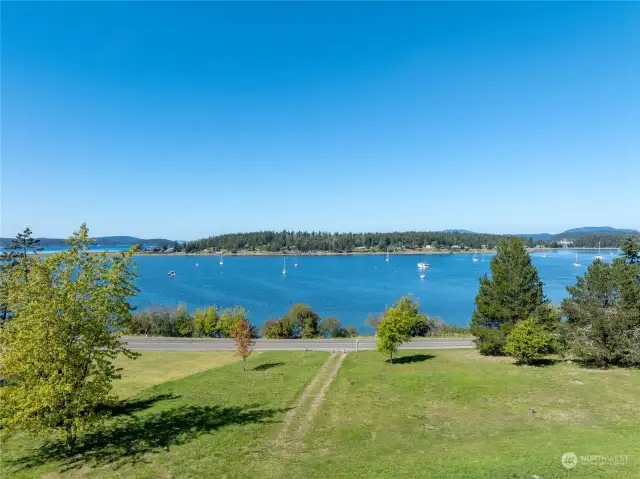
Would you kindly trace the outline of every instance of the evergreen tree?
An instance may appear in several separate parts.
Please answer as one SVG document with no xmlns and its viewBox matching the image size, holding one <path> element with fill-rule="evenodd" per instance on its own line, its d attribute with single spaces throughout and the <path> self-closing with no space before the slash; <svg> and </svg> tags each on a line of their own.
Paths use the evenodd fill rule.
<svg viewBox="0 0 640 479">
<path fill-rule="evenodd" d="M 476 344 L 482 354 L 503 355 L 505 340 L 513 325 L 522 320 L 527 319 L 545 302 L 542 283 L 539 278 L 537 270 L 531 263 L 530 257 L 521 240 L 516 237 L 501 240 L 498 246 L 497 253 L 491 261 L 491 278 L 486 274 L 480 280 L 479 291 L 475 301 L 476 307 L 472 317 L 471 331 L 476 337 Z"/>
<path fill-rule="evenodd" d="M 35 255 L 44 249 L 39 246 L 39 240 L 32 237 L 32 231 L 27 227 L 22 233 L 18 233 L 11 243 L 4 250 L 0 255 L 0 317 L 3 322 L 9 317 L 10 312 L 8 306 L 8 291 L 9 277 L 14 269 L 20 265 L 23 278 L 26 282 L 29 271 L 29 252 Z"/>
<path fill-rule="evenodd" d="M 624 258 L 628 263 L 635 264 L 640 264 L 640 242 L 637 236 L 634 232 L 633 234 L 626 238 L 622 240 L 620 247 L 623 253 Z"/>
<path fill-rule="evenodd" d="M 627 262 L 624 258 L 618 258 L 611 264 L 597 260 L 589 266 L 584 276 L 577 278 L 576 285 L 567 287 L 570 296 L 562 302 L 562 308 L 567 320 L 564 339 L 570 353 L 587 363 L 602 367 L 613 364 L 636 365 L 640 364 L 640 264 Z"/>
</svg>

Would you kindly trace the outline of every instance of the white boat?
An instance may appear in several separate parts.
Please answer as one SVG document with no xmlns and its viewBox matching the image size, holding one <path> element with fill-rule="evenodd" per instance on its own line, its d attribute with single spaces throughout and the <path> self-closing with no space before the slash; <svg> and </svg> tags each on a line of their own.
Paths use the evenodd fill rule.
<svg viewBox="0 0 640 479">
<path fill-rule="evenodd" d="M 174 271 L 170 271 L 168 274 L 168 276 L 173 277 L 175 276 L 175 272 Z"/>
<path fill-rule="evenodd" d="M 385 261 L 388 262 L 390 261 L 390 258 L 388 249 L 387 247 L 387 252 Z"/>
<path fill-rule="evenodd" d="M 546 258 L 548 256 L 545 254 L 541 254 L 542 259 L 543 258 Z"/>
<path fill-rule="evenodd" d="M 429 264 L 427 262 L 423 261 L 418 263 L 417 264 L 418 269 L 423 270 L 429 268 Z"/>
<path fill-rule="evenodd" d="M 578 261 L 578 255 L 576 252 L 575 262 L 573 264 L 574 267 L 578 267 L 582 266 Z"/>
<path fill-rule="evenodd" d="M 420 277 L 421 280 L 424 280 L 426 278 L 426 274 L 425 273 L 421 273 L 419 277 Z"/>
<path fill-rule="evenodd" d="M 477 255 L 475 252 L 472 259 L 473 262 L 479 262 L 480 260 L 477 256 Z"/>
<path fill-rule="evenodd" d="M 298 268 L 297 258 L 295 258 L 294 268 Z"/>
<path fill-rule="evenodd" d="M 222 265 L 224 264 L 223 256 L 221 253 L 220 258 L 219 264 Z"/>
<path fill-rule="evenodd" d="M 601 255 L 600 250 L 600 242 L 599 240 L 598 250 L 598 254 L 593 258 L 599 260 L 604 260 L 604 256 Z"/>
<path fill-rule="evenodd" d="M 283 264 L 282 275 L 287 275 L 286 264 L 286 257 L 284 257 L 283 260 Z"/>
<path fill-rule="evenodd" d="M 197 263 L 195 263 L 195 267 L 198 267 L 200 265 Z"/>
</svg>

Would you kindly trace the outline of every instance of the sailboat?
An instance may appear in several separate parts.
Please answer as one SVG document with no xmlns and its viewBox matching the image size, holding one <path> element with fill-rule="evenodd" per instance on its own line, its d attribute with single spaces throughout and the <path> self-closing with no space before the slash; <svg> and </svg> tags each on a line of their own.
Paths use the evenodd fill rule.
<svg viewBox="0 0 640 479">
<path fill-rule="evenodd" d="M 475 252 L 472 259 L 473 262 L 479 262 L 480 260 L 477 256 L 477 255 Z"/>
<path fill-rule="evenodd" d="M 224 264 L 223 257 L 223 256 L 221 253 L 220 258 L 219 264 L 222 265 Z"/>
<path fill-rule="evenodd" d="M 578 261 L 578 255 L 576 252 L 575 262 L 573 264 L 574 267 L 580 267 L 581 265 Z"/>
<path fill-rule="evenodd" d="M 388 262 L 390 261 L 389 251 L 387 247 L 387 252 L 385 261 Z"/>
<path fill-rule="evenodd" d="M 294 268 L 298 268 L 297 256 L 295 259 Z"/>
<path fill-rule="evenodd" d="M 287 275 L 286 264 L 286 257 L 284 257 L 283 260 L 283 264 L 282 275 Z"/>
<path fill-rule="evenodd" d="M 593 259 L 604 260 L 604 255 L 603 257 L 600 253 L 600 242 L 599 240 L 598 249 L 598 254 Z"/>
</svg>

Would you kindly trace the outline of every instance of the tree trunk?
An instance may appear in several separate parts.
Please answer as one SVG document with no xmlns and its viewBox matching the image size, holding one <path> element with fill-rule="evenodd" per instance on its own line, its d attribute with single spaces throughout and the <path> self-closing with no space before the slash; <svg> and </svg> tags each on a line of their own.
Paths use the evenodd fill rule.
<svg viewBox="0 0 640 479">
<path fill-rule="evenodd" d="M 390 363 L 393 363 L 393 353 L 390 353 Z"/>
<path fill-rule="evenodd" d="M 246 371 L 246 358 L 243 357 L 242 359 L 243 371 Z"/>
<path fill-rule="evenodd" d="M 74 450 L 76 442 L 76 438 L 75 429 L 71 423 L 67 423 L 65 426 L 67 452 L 71 452 Z"/>
</svg>

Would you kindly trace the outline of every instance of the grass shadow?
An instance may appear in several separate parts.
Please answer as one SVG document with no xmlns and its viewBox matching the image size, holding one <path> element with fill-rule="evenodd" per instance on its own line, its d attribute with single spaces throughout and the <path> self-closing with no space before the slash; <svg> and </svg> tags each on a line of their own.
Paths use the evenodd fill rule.
<svg viewBox="0 0 640 479">
<path fill-rule="evenodd" d="M 282 362 L 275 362 L 271 363 L 265 363 L 257 366 L 252 369 L 254 371 L 264 371 L 273 368 L 282 366 L 286 363 Z"/>
<path fill-rule="evenodd" d="M 563 361 L 556 359 L 543 358 L 527 363 L 517 362 L 513 363 L 518 366 L 526 366 L 541 367 L 545 367 L 552 366 Z"/>
<path fill-rule="evenodd" d="M 180 395 L 168 394 L 161 394 L 142 399 L 138 399 L 134 398 L 122 400 L 114 405 L 98 407 L 97 413 L 106 413 L 111 416 L 129 415 L 149 408 L 158 402 L 176 399 L 180 398 Z"/>
<path fill-rule="evenodd" d="M 99 430 L 79 437 L 77 445 L 72 454 L 68 453 L 65 442 L 60 439 L 46 442 L 27 455 L 11 463 L 15 472 L 59 460 L 62 464 L 61 473 L 86 466 L 100 466 L 110 464 L 117 468 L 127 464 L 145 463 L 145 454 L 169 451 L 170 447 L 187 443 L 206 433 L 210 433 L 227 426 L 251 423 L 269 423 L 276 414 L 285 412 L 289 409 L 271 409 L 253 405 L 243 406 L 183 406 L 163 411 L 137 415 L 121 416 L 105 423 Z"/>
<path fill-rule="evenodd" d="M 392 364 L 408 364 L 422 362 L 426 361 L 435 357 L 435 356 L 427 354 L 415 354 L 415 355 L 399 357 L 393 359 Z M 387 362 L 391 362 L 388 359 Z"/>
</svg>

